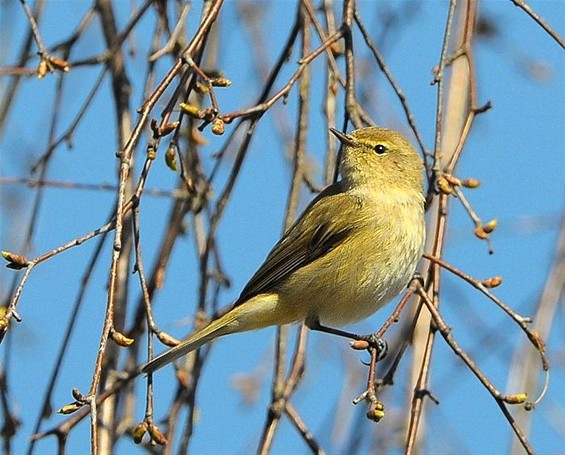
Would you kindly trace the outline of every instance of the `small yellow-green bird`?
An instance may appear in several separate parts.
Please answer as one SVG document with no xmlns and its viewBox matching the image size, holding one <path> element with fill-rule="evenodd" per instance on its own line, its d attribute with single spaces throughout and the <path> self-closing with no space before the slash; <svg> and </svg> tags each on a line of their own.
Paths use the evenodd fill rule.
<svg viewBox="0 0 565 455">
<path fill-rule="evenodd" d="M 330 129 L 344 146 L 341 168 L 341 180 L 325 188 L 309 205 L 274 247 L 229 311 L 169 350 L 158 356 L 142 367 L 142 372 L 152 372 L 210 341 L 223 335 L 302 321 L 310 328 L 340 334 L 348 334 L 332 328 L 361 320 L 369 316 L 401 292 L 408 284 L 422 255 L 425 238 L 423 161 L 409 142 L 397 132 L 379 127 L 367 127 L 346 134 Z"/>
</svg>

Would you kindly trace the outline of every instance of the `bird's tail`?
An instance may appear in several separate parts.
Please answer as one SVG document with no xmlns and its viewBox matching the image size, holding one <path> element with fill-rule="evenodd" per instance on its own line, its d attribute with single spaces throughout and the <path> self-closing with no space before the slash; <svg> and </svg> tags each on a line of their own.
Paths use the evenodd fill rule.
<svg viewBox="0 0 565 455">
<path fill-rule="evenodd" d="M 206 343 L 220 336 L 237 331 L 237 327 L 238 311 L 231 310 L 218 319 L 212 321 L 209 325 L 198 331 L 184 340 L 178 345 L 161 354 L 143 366 L 141 370 L 144 373 L 151 373 L 159 369 L 169 363 L 200 347 Z"/>
</svg>

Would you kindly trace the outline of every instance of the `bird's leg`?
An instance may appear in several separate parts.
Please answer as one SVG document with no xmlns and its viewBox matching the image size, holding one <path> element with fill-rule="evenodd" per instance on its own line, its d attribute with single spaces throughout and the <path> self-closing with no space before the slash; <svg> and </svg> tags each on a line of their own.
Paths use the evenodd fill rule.
<svg viewBox="0 0 565 455">
<path fill-rule="evenodd" d="M 321 325 L 321 324 L 317 318 L 310 318 L 305 321 L 305 324 L 310 330 L 323 332 L 354 340 L 366 341 L 369 344 L 368 349 L 373 349 L 377 351 L 378 355 L 378 360 L 380 360 L 386 356 L 388 349 L 387 341 L 377 336 L 376 334 L 360 335 L 334 328 Z"/>
</svg>

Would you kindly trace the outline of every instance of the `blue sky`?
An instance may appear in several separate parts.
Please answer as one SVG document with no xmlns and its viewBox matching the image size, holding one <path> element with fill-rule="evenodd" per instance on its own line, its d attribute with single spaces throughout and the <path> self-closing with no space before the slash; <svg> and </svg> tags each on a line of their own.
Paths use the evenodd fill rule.
<svg viewBox="0 0 565 455">
<path fill-rule="evenodd" d="M 445 258 L 475 277 L 504 276 L 504 284 L 495 293 L 524 315 L 532 314 L 552 261 L 560 223 L 565 209 L 565 53 L 525 13 L 508 2 L 484 1 L 480 9 L 498 27 L 496 37 L 475 43 L 479 102 L 491 101 L 494 109 L 478 117 L 456 174 L 481 179 L 481 188 L 465 193 L 482 219 L 498 218 L 500 226 L 493 235 L 494 255 L 488 256 L 486 246 L 473 236 L 473 225 L 457 202 L 453 200 Z M 248 453 L 255 450 L 270 397 L 274 328 L 218 340 L 206 365 L 198 397 L 199 419 L 191 445 L 193 453 Z M 294 127 L 296 94 L 293 90 L 287 105 L 277 105 L 278 119 L 271 112 L 262 120 L 218 234 L 224 267 L 233 286 L 220 294 L 223 303 L 232 302 L 280 235 L 290 173 L 283 144 L 272 128 L 281 118 Z M 3 360 L 9 348 L 11 395 L 23 424 L 14 442 L 14 454 L 23 452 L 37 416 L 36 406 L 51 368 L 85 267 L 95 245 L 91 241 L 35 268 L 18 307 L 23 322 L 12 326 L 10 339 L 3 344 Z M 345 342 L 320 333 L 309 337 L 307 376 L 292 401 L 328 453 L 347 453 L 348 436 L 360 425 L 366 438 L 359 453 L 370 453 L 372 434 L 394 430 L 385 422 L 375 426 L 364 419 L 364 406 L 353 407 L 349 401 L 362 391 L 365 370 L 362 354 L 350 351 Z M 430 439 L 425 453 L 506 453 L 512 435 L 493 400 L 439 338 L 434 356 L 432 387 L 441 404 L 429 408 Z M 436 90 L 431 84 L 432 68 L 438 63 L 446 12 L 445 2 L 418 2 L 415 15 L 404 18 L 383 42 L 382 51 L 393 74 L 405 92 L 428 150 L 433 148 Z M 513 350 L 524 341 L 524 336 L 494 305 L 460 281 L 445 274 L 442 311 L 459 342 L 469 351 L 500 389 L 506 391 Z M 58 148 L 48 171 L 49 180 L 91 183 L 116 183 L 115 132 L 110 86 L 107 80 L 73 139 L 73 149 Z M 30 164 L 45 151 L 56 76 L 25 79 L 0 142 L 0 177 L 28 177 Z M 115 200 L 112 192 L 57 189 L 46 189 L 30 257 L 36 256 L 104 224 Z M 102 261 L 97 264 L 52 404 L 57 408 L 70 401 L 72 387 L 88 390 L 103 317 L 110 250 L 107 244 Z M 198 280 L 193 239 L 190 235 L 178 242 L 164 286 L 154 300 L 159 326 L 180 338 L 188 332 L 197 294 Z M 217 93 L 224 112 L 252 105 L 258 94 L 257 72 L 247 63 L 251 44 L 236 15 L 236 3 L 227 1 L 221 15 L 222 56 L 220 63 L 234 85 Z M 563 314 L 558 314 L 548 341 L 548 354 L 554 365 L 549 394 L 535 412 L 531 442 L 541 455 L 562 452 L 565 436 L 555 423 L 565 411 L 565 376 L 559 357 L 563 351 Z M 0 185 L 0 249 L 19 251 L 29 219 L 34 190 L 14 185 Z M 84 1 L 48 1 L 40 30 L 48 47 L 69 35 L 68 24 L 75 24 L 91 3 Z M 366 109 L 378 124 L 410 133 L 399 103 L 381 75 L 371 69 L 374 85 L 361 81 L 360 86 L 378 87 Z M 142 239 L 147 270 L 151 268 L 169 211 L 170 201 L 147 196 L 141 201 Z M 18 2 L 2 2 L 0 8 L 0 65 L 12 65 L 28 25 Z M 264 2 L 268 65 L 274 61 L 294 18 L 295 2 Z M 80 68 L 69 72 L 58 133 L 62 132 L 73 118 L 98 75 L 98 69 Z M 136 33 L 139 54 L 127 66 L 133 84 L 132 109 L 141 104 L 147 39 L 140 30 L 152 30 L 154 16 L 149 14 Z M 313 91 L 308 148 L 314 166 L 320 171 L 325 150 L 320 89 Z M 308 452 L 286 419 L 277 434 L 273 454 Z M 156 417 L 167 411 L 174 384 L 171 368 L 156 374 Z M 565 15 L 560 1 L 529 2 L 563 36 Z M 151 170 L 147 188 L 173 189 L 178 177 L 165 167 L 161 155 Z M 245 405 L 232 383 L 243 374 L 259 379 L 259 394 L 253 405 Z M 399 384 L 383 395 L 390 421 L 407 410 L 399 405 L 406 391 Z M 379 17 L 387 8 L 364 1 L 359 4 L 375 40 L 380 36 Z M 96 24 L 72 55 L 94 55 L 104 48 Z M 84 453 L 89 444 L 86 421 L 69 439 L 69 453 Z M 205 131 L 209 144 L 201 150 L 207 172 L 222 140 Z M 363 333 L 381 325 L 392 305 L 354 328 Z M 0 269 L 0 293 L 5 299 L 15 271 Z M 121 26 L 127 21 L 129 2 L 115 2 Z M 55 441 L 48 439 L 39 444 L 37 453 L 53 453 Z M 313 84 L 323 83 L 319 63 L 314 63 Z M 220 169 L 218 189 L 229 173 L 229 162 Z M 132 444 L 121 442 L 115 453 L 132 453 Z M 131 287 L 131 300 L 136 303 L 139 293 L 136 278 Z M 292 58 L 277 86 L 295 69 Z M 194 30 L 198 15 L 189 15 L 189 30 Z M 161 77 L 171 64 L 167 59 L 158 68 Z M 392 10 L 401 12 L 404 2 L 393 2 Z M 0 94 L 9 80 L 1 77 Z M 53 415 L 49 427 L 62 419 Z M 165 104 L 157 104 L 156 117 Z M 305 190 L 303 204 L 311 197 Z M 137 418 L 144 416 L 140 405 Z M 143 142 L 138 150 L 141 161 Z"/>
</svg>

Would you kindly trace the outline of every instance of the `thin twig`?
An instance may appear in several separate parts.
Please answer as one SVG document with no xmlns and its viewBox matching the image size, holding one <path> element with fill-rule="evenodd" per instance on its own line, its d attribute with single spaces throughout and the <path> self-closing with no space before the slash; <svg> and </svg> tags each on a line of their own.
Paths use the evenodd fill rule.
<svg viewBox="0 0 565 455">
<path fill-rule="evenodd" d="M 545 349 L 545 345 L 537 332 L 530 328 L 531 319 L 520 315 L 513 310 L 487 288 L 484 283 L 463 272 L 452 265 L 440 259 L 424 253 L 424 257 L 429 260 L 454 274 L 467 282 L 480 291 L 504 311 L 524 332 L 530 341 L 539 352 L 544 370 L 549 370 L 549 362 L 546 356 Z"/>
<path fill-rule="evenodd" d="M 32 12 L 24 0 L 19 0 L 29 21 L 32 33 L 38 47 L 38 53 L 42 58 L 47 56 L 47 50 L 38 28 L 37 23 Z"/>
<path fill-rule="evenodd" d="M 314 454 L 323 455 L 326 453 L 319 445 L 315 438 L 301 418 L 299 414 L 293 406 L 288 400 L 285 404 L 285 411 L 290 420 L 295 427 L 299 432 L 303 439 Z"/>
<path fill-rule="evenodd" d="M 406 96 L 398 83 L 392 74 L 382 55 L 371 38 L 368 31 L 365 27 L 359 12 L 356 10 L 354 14 L 355 21 L 367 45 L 371 51 L 380 69 L 386 77 L 394 92 L 397 96 L 403 109 L 407 120 L 414 134 L 426 163 L 426 167 L 429 168 L 427 161 L 428 159 L 428 155 L 422 138 L 417 127 L 415 118 L 409 106 Z"/>
<path fill-rule="evenodd" d="M 24 185 L 30 188 L 43 187 L 74 190 L 101 191 L 115 192 L 117 188 L 116 184 L 100 183 L 96 184 L 71 181 L 41 180 L 32 178 L 20 177 L 0 177 L 0 185 Z M 159 198 L 187 200 L 193 197 L 190 193 L 183 189 L 168 190 L 157 188 L 144 189 L 143 194 L 147 196 Z"/>
<path fill-rule="evenodd" d="M 534 450 L 523 433 L 509 413 L 507 412 L 505 403 L 511 403 L 515 400 L 513 395 L 505 395 L 501 393 L 478 367 L 475 363 L 458 344 L 455 340 L 448 325 L 444 321 L 439 312 L 433 303 L 429 298 L 423 287 L 417 287 L 418 294 L 432 315 L 435 324 L 438 330 L 446 342 L 456 355 L 458 355 L 489 392 L 504 412 L 504 414 L 524 448 L 528 454 L 535 454 Z"/>
<path fill-rule="evenodd" d="M 509 0 L 516 6 L 520 8 L 524 11 L 552 38 L 565 50 L 565 40 L 547 24 L 547 22 L 534 11 L 525 1 L 521 0 Z"/>
</svg>

